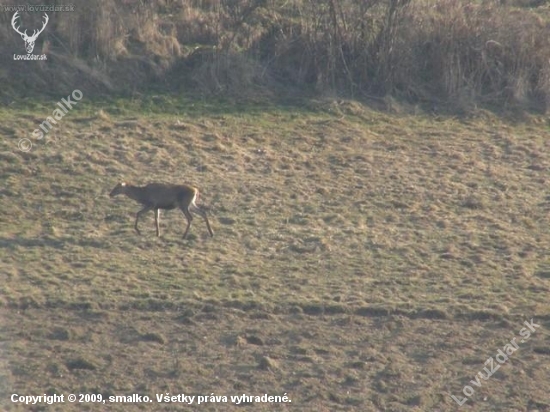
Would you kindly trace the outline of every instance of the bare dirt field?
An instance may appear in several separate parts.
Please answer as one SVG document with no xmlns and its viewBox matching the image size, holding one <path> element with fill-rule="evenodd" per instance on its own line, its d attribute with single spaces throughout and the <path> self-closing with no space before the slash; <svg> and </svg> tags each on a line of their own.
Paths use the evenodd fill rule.
<svg viewBox="0 0 550 412">
<path fill-rule="evenodd" d="M 183 103 L 156 96 L 149 101 L 82 104 L 71 111 L 40 141 L 30 134 L 55 108 L 55 102 L 1 109 L 0 187 L 1 334 L 0 403 L 6 411 L 129 411 L 134 410 L 253 411 L 288 410 L 311 411 L 550 411 L 550 125 L 546 118 L 530 117 L 515 121 L 484 112 L 469 118 L 400 113 L 384 114 L 347 101 L 273 106 L 234 106 L 224 103 Z M 152 212 L 141 221 L 142 237 L 134 232 L 133 221 L 140 206 L 126 197 L 108 198 L 109 191 L 122 180 L 142 185 L 152 181 L 193 184 L 201 189 L 201 202 L 207 206 L 215 235 L 211 239 L 200 216 L 195 219 L 187 240 L 182 239 L 186 221 L 180 211 L 161 212 L 161 237 L 156 239 Z M 84 394 L 148 396 L 152 402 L 31 405 L 10 402 L 11 395 Z M 242 394 L 288 396 L 288 403 L 248 402 L 237 406 L 229 397 Z M 157 402 L 157 394 L 196 396 L 193 404 Z M 26 153 L 16 147 L 21 138 L 29 138 L 34 146 Z M 211 395 L 227 398 L 227 402 L 211 402 Z M 460 407 L 450 395 L 466 402 Z M 197 405 L 198 396 L 209 400 Z"/>
</svg>

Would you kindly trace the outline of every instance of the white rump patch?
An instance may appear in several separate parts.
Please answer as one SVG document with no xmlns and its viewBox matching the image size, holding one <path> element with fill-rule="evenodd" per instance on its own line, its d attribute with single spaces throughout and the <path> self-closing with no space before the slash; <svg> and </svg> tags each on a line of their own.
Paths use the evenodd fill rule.
<svg viewBox="0 0 550 412">
<path fill-rule="evenodd" d="M 196 201 L 198 200 L 198 191 L 196 191 L 190 204 L 190 207 L 194 209 L 201 209 L 196 205 Z"/>
<path fill-rule="evenodd" d="M 122 182 L 121 185 L 123 187 L 127 186 L 126 185 L 126 182 Z"/>
</svg>

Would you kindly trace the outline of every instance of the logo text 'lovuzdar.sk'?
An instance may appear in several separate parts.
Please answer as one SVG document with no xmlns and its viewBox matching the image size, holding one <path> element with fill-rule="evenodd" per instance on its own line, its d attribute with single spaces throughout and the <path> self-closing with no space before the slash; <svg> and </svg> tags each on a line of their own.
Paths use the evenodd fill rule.
<svg viewBox="0 0 550 412">
<path fill-rule="evenodd" d="M 48 15 L 44 12 L 42 28 L 38 30 L 33 30 L 33 34 L 29 36 L 27 33 L 27 30 L 23 31 L 20 30 L 20 25 L 18 26 L 17 20 L 20 16 L 19 15 L 19 11 L 16 11 L 13 16 L 11 22 L 13 29 L 21 36 L 25 43 L 25 47 L 27 54 L 23 55 L 14 54 L 14 60 L 47 60 L 47 56 L 45 54 L 37 55 L 32 53 L 34 49 L 36 40 L 43 31 L 48 23 L 49 19 Z"/>
</svg>

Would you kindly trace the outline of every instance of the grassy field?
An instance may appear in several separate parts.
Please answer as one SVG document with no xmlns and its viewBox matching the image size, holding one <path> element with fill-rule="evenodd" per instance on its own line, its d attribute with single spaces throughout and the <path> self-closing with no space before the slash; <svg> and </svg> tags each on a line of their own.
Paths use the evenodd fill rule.
<svg viewBox="0 0 550 412">
<path fill-rule="evenodd" d="M 11 395 L 65 394 L 148 395 L 153 403 L 81 404 L 78 410 L 99 411 L 156 410 L 230 411 L 243 409 L 229 400 L 230 395 L 288 395 L 292 403 L 247 403 L 246 410 L 358 411 L 550 411 L 550 174 L 550 124 L 546 118 L 529 117 L 514 121 L 483 111 L 469 118 L 407 114 L 406 108 L 388 115 L 351 102 L 337 101 L 240 106 L 224 102 L 176 100 L 170 97 L 154 96 L 132 101 L 81 102 L 40 141 L 30 134 L 56 107 L 57 101 L 22 102 L 1 110 L 0 259 L 2 263 L 0 405 L 7 411 L 69 411 L 78 408 L 70 403 L 31 406 L 11 403 Z M 161 238 L 156 238 L 152 212 L 141 223 L 142 237 L 133 232 L 133 220 L 140 207 L 128 198 L 108 198 L 109 191 L 121 180 L 141 184 L 158 181 L 198 185 L 216 236 L 210 238 L 200 217 L 196 217 L 187 240 L 182 239 L 186 219 L 177 210 L 161 214 Z M 515 337 L 520 346 L 489 379 L 473 384 L 484 364 Z M 156 394 L 228 397 L 228 403 L 157 403 Z M 525 320 L 539 325 L 528 340 L 520 341 Z M 460 408 L 451 396 L 462 397 L 465 384 L 475 391 Z M 26 154 L 16 147 L 21 138 L 29 138 L 34 146 Z"/>
</svg>

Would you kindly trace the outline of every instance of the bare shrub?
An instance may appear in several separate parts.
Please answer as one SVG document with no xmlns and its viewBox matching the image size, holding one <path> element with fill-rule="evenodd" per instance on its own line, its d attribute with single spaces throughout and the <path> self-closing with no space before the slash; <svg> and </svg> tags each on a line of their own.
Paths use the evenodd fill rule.
<svg viewBox="0 0 550 412">
<path fill-rule="evenodd" d="M 419 2 L 410 5 L 407 9 L 397 34 L 396 51 L 398 64 L 392 70 L 392 85 L 408 96 L 424 100 L 443 100 L 461 107 L 470 107 L 477 103 L 534 106 L 546 110 L 550 95 L 548 72 L 550 68 L 550 45 L 547 40 L 550 33 L 549 27 L 531 10 L 511 10 L 493 3 L 466 3 L 456 0 L 443 0 L 434 4 Z"/>
<path fill-rule="evenodd" d="M 196 0 L 177 2 L 163 0 L 132 2 L 120 0 L 76 2 L 76 12 L 55 15 L 36 48 L 47 50 L 51 58 L 47 64 L 23 65 L 7 60 L 0 71 L 1 78 L 40 92 L 89 87 L 88 93 L 105 90 L 118 91 L 153 88 L 160 84 L 171 90 L 191 89 L 199 92 L 228 94 L 249 97 L 256 93 L 273 95 L 281 90 L 311 91 L 355 98 L 392 96 L 415 102 L 443 104 L 468 110 L 480 104 L 546 110 L 550 102 L 550 25 L 537 1 L 492 1 L 466 2 L 459 0 L 265 0 Z M 21 46 L 5 15 L 1 16 L 0 35 L 0 53 L 8 56 Z"/>
<path fill-rule="evenodd" d="M 198 49 L 186 59 L 184 66 L 179 68 L 180 76 L 187 76 L 187 82 L 195 89 L 208 94 L 225 94 L 241 98 L 246 97 L 252 97 L 258 94 L 268 94 L 269 78 L 259 63 L 243 54 L 229 51 L 225 52 L 215 49 Z"/>
</svg>

